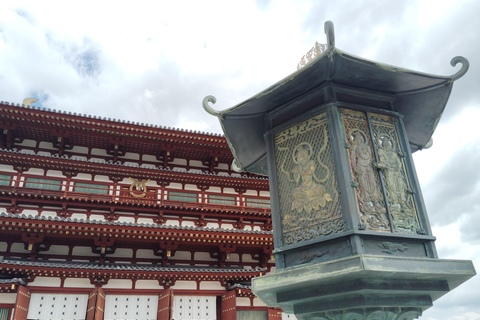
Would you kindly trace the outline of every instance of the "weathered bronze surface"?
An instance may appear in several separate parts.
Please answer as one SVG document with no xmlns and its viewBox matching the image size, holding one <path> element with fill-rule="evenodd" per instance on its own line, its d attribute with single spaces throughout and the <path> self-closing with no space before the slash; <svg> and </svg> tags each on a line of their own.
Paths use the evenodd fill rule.
<svg viewBox="0 0 480 320">
<path fill-rule="evenodd" d="M 462 68 L 452 76 L 446 77 L 425 74 L 362 59 L 338 50 L 335 46 L 332 22 L 325 23 L 328 47 L 316 46 L 303 57 L 299 70 L 248 100 L 225 111 L 215 111 L 207 103 L 217 101 L 210 95 L 202 101 L 206 111 L 218 117 L 235 158 L 234 169 L 260 174 L 269 173 L 276 272 L 253 280 L 251 290 L 269 306 L 278 306 L 288 313 L 294 313 L 299 320 L 322 319 L 334 320 L 373 319 L 407 320 L 416 318 L 437 299 L 474 275 L 475 271 L 471 261 L 445 260 L 438 259 L 431 229 L 410 153 L 427 146 L 445 106 L 454 81 L 468 70 L 468 61 L 461 57 L 452 58 L 451 65 L 462 63 Z"/>
<path fill-rule="evenodd" d="M 285 244 L 291 244 L 342 231 L 344 227 L 335 175 L 335 168 L 330 141 L 326 114 L 324 113 L 293 126 L 275 135 L 275 157 L 278 170 L 277 174 L 282 231 Z"/>
</svg>

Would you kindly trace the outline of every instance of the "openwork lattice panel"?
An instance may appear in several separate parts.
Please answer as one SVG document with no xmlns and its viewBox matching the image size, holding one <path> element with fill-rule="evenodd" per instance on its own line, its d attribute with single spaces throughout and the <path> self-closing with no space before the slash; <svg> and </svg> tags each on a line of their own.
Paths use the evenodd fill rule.
<svg viewBox="0 0 480 320">
<path fill-rule="evenodd" d="M 390 210 L 395 231 L 406 233 L 416 233 L 419 229 L 417 214 L 413 197 L 404 162 L 405 156 L 399 145 L 399 140 L 395 124 L 395 118 L 383 115 L 375 114 L 371 114 L 371 122 L 378 155 L 378 162 L 376 166 L 380 169 L 384 177 L 384 182 Z"/>
<path fill-rule="evenodd" d="M 393 224 L 393 228 L 396 232 L 407 233 L 416 233 L 420 229 L 413 197 L 408 178 L 404 160 L 405 156 L 400 147 L 398 134 L 396 130 L 396 118 L 389 116 L 371 113 L 369 119 L 365 113 L 343 109 L 342 118 L 346 142 L 349 147 L 349 158 L 351 167 L 352 179 L 354 183 L 361 224 L 365 229 L 379 231 L 391 231 L 389 215 Z M 369 131 L 371 126 L 373 132 Z"/>
<path fill-rule="evenodd" d="M 326 114 L 321 114 L 275 135 L 275 148 L 279 201 L 283 240 L 283 244 L 291 244 L 312 239 L 341 231 L 345 228 L 342 216 L 337 183 L 335 176 L 335 168 L 329 134 Z"/>
<path fill-rule="evenodd" d="M 346 142 L 349 152 L 349 156 L 352 178 L 355 187 L 355 191 L 360 217 L 360 221 L 363 227 L 368 230 L 383 231 L 391 231 L 385 202 L 382 190 L 380 177 L 378 171 L 374 166 L 376 162 L 374 146 L 373 146 L 367 118 L 365 113 L 343 109 L 342 112 L 342 120 Z"/>
</svg>

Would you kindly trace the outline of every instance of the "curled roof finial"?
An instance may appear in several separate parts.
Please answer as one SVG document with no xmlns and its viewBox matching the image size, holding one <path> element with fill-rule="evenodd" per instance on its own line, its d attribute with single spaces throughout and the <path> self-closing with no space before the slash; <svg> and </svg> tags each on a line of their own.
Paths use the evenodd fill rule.
<svg viewBox="0 0 480 320">
<path fill-rule="evenodd" d="M 450 63 L 452 66 L 456 66 L 459 63 L 463 64 L 462 65 L 461 69 L 456 73 L 453 76 L 452 74 L 452 79 L 455 80 L 459 79 L 460 78 L 468 71 L 469 67 L 469 63 L 467 59 L 461 56 L 457 56 L 453 58 Z"/>
<path fill-rule="evenodd" d="M 218 111 L 210 107 L 208 104 L 210 102 L 214 104 L 216 103 L 216 99 L 214 96 L 210 95 L 209 95 L 204 98 L 202 103 L 205 110 L 207 112 L 212 115 L 219 117 L 221 116 L 221 113 Z"/>
<path fill-rule="evenodd" d="M 324 27 L 325 33 L 327 36 L 327 50 L 331 51 L 332 50 L 334 49 L 335 45 L 334 26 L 332 21 L 329 20 L 324 23 Z"/>
</svg>

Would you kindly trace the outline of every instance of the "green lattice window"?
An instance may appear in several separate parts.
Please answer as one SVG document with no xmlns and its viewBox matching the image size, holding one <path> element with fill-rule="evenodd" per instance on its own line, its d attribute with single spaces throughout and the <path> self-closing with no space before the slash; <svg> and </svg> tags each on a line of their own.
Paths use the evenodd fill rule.
<svg viewBox="0 0 480 320">
<path fill-rule="evenodd" d="M 269 209 L 270 207 L 270 200 L 268 199 L 250 198 L 246 198 L 246 206 L 249 207 L 261 208 L 265 208 Z"/>
<path fill-rule="evenodd" d="M 176 201 L 189 202 L 197 202 L 197 194 L 195 193 L 181 192 L 173 191 L 169 191 L 168 194 L 168 200 Z"/>
<path fill-rule="evenodd" d="M 87 193 L 94 194 L 108 194 L 108 185 L 95 184 L 85 183 L 75 183 L 75 187 L 74 191 L 77 192 Z"/>
<path fill-rule="evenodd" d="M 0 320 L 8 320 L 9 311 L 11 311 L 7 308 L 0 308 Z"/>
<path fill-rule="evenodd" d="M 236 200 L 234 196 L 228 196 L 212 195 L 208 195 L 208 203 L 214 204 L 227 205 L 236 205 Z"/>
<path fill-rule="evenodd" d="M 25 187 L 28 188 L 32 188 L 48 190 L 56 190 L 56 191 L 60 190 L 61 185 L 61 181 L 57 180 L 44 179 L 40 178 L 33 178 L 28 177 L 26 180 Z"/>
<path fill-rule="evenodd" d="M 11 176 L 9 175 L 0 174 L 0 186 L 10 186 Z"/>
</svg>

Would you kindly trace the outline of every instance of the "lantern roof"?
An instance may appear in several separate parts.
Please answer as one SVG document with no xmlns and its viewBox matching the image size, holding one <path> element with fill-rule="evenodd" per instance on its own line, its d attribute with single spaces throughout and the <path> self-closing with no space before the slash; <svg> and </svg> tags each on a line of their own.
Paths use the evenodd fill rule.
<svg viewBox="0 0 480 320">
<path fill-rule="evenodd" d="M 444 110 L 454 82 L 467 72 L 469 65 L 468 60 L 459 56 L 451 59 L 451 66 L 462 64 L 461 70 L 450 76 L 441 76 L 418 72 L 364 59 L 342 51 L 335 47 L 333 23 L 328 20 L 325 24 L 325 32 L 327 36 L 327 45 L 326 50 L 313 59 L 303 67 L 261 92 L 239 104 L 223 111 L 214 110 L 208 103 L 215 103 L 216 99 L 212 96 L 204 97 L 203 106 L 207 112 L 218 117 L 235 159 L 234 164 L 239 171 L 248 171 L 256 174 L 267 175 L 266 145 L 263 134 L 269 129 L 265 120 L 267 114 L 293 103 L 301 97 L 308 95 L 313 98 L 315 91 L 321 91 L 327 85 L 346 87 L 354 90 L 390 96 L 393 100 L 394 110 L 402 115 L 412 153 L 428 146 L 429 142 Z"/>
</svg>

